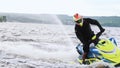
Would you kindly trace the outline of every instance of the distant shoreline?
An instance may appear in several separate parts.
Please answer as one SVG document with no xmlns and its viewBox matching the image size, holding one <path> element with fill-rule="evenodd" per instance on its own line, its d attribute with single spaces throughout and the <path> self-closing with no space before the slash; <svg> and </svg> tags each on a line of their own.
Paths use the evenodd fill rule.
<svg viewBox="0 0 120 68">
<path fill-rule="evenodd" d="M 32 22 L 31 23 L 33 22 L 36 23 L 51 24 L 52 23 L 53 25 L 54 18 L 53 20 L 50 16 L 52 15 L 50 14 L 32 14 L 18 13 L 0 13 L 0 16 L 6 16 L 6 22 L 17 22 L 28 23 Z M 86 16 L 84 17 L 92 18 L 98 20 L 101 24 L 102 25 L 108 27 L 120 27 L 120 23 L 119 25 L 120 21 L 120 16 Z M 74 22 L 72 16 L 60 14 L 57 14 L 58 17 L 63 24 L 68 25 L 74 25 Z"/>
</svg>

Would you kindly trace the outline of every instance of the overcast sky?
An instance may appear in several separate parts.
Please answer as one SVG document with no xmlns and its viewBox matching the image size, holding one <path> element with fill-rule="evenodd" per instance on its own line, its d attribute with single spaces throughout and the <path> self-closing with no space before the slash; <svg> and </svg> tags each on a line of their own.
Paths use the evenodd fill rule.
<svg viewBox="0 0 120 68">
<path fill-rule="evenodd" d="M 11 13 L 9 12 L 16 13 L 27 13 L 40 14 L 44 13 L 44 14 L 48 13 L 46 14 L 64 14 L 73 15 L 75 13 L 80 13 L 81 15 L 90 16 L 120 16 L 120 0 L 0 0 L 0 12 L 6 12 Z"/>
</svg>

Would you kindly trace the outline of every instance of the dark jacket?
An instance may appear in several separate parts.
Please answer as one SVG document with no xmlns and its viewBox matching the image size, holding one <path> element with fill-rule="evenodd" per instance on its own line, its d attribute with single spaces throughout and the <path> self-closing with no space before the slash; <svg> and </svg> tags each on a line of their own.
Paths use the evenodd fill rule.
<svg viewBox="0 0 120 68">
<path fill-rule="evenodd" d="M 101 25 L 100 26 L 99 22 L 94 19 L 87 18 L 83 18 L 83 25 L 81 28 L 80 26 L 76 24 L 75 27 L 75 32 L 77 37 L 83 44 L 83 48 L 84 52 L 89 52 L 89 46 L 91 42 L 90 42 L 93 36 L 95 35 L 91 28 L 90 24 L 95 25 L 97 25 L 99 28 L 101 32 L 103 29 Z"/>
</svg>

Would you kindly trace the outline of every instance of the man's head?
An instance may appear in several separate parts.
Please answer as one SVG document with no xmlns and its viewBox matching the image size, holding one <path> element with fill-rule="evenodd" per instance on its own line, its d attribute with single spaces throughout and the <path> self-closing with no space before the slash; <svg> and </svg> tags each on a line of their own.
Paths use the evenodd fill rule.
<svg viewBox="0 0 120 68">
<path fill-rule="evenodd" d="M 83 25 L 83 17 L 77 13 L 75 14 L 74 14 L 73 18 L 76 23 L 77 24 L 81 26 Z"/>
</svg>

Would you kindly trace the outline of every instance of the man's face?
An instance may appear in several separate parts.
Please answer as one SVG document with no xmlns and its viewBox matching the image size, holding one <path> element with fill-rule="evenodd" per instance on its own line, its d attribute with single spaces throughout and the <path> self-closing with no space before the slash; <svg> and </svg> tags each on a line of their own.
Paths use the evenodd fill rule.
<svg viewBox="0 0 120 68">
<path fill-rule="evenodd" d="M 77 20 L 79 21 L 74 21 L 77 23 L 81 23 L 82 21 L 82 19 Z"/>
<path fill-rule="evenodd" d="M 77 25 L 83 26 L 83 22 L 82 19 L 78 19 L 80 20 L 75 21 Z"/>
</svg>

